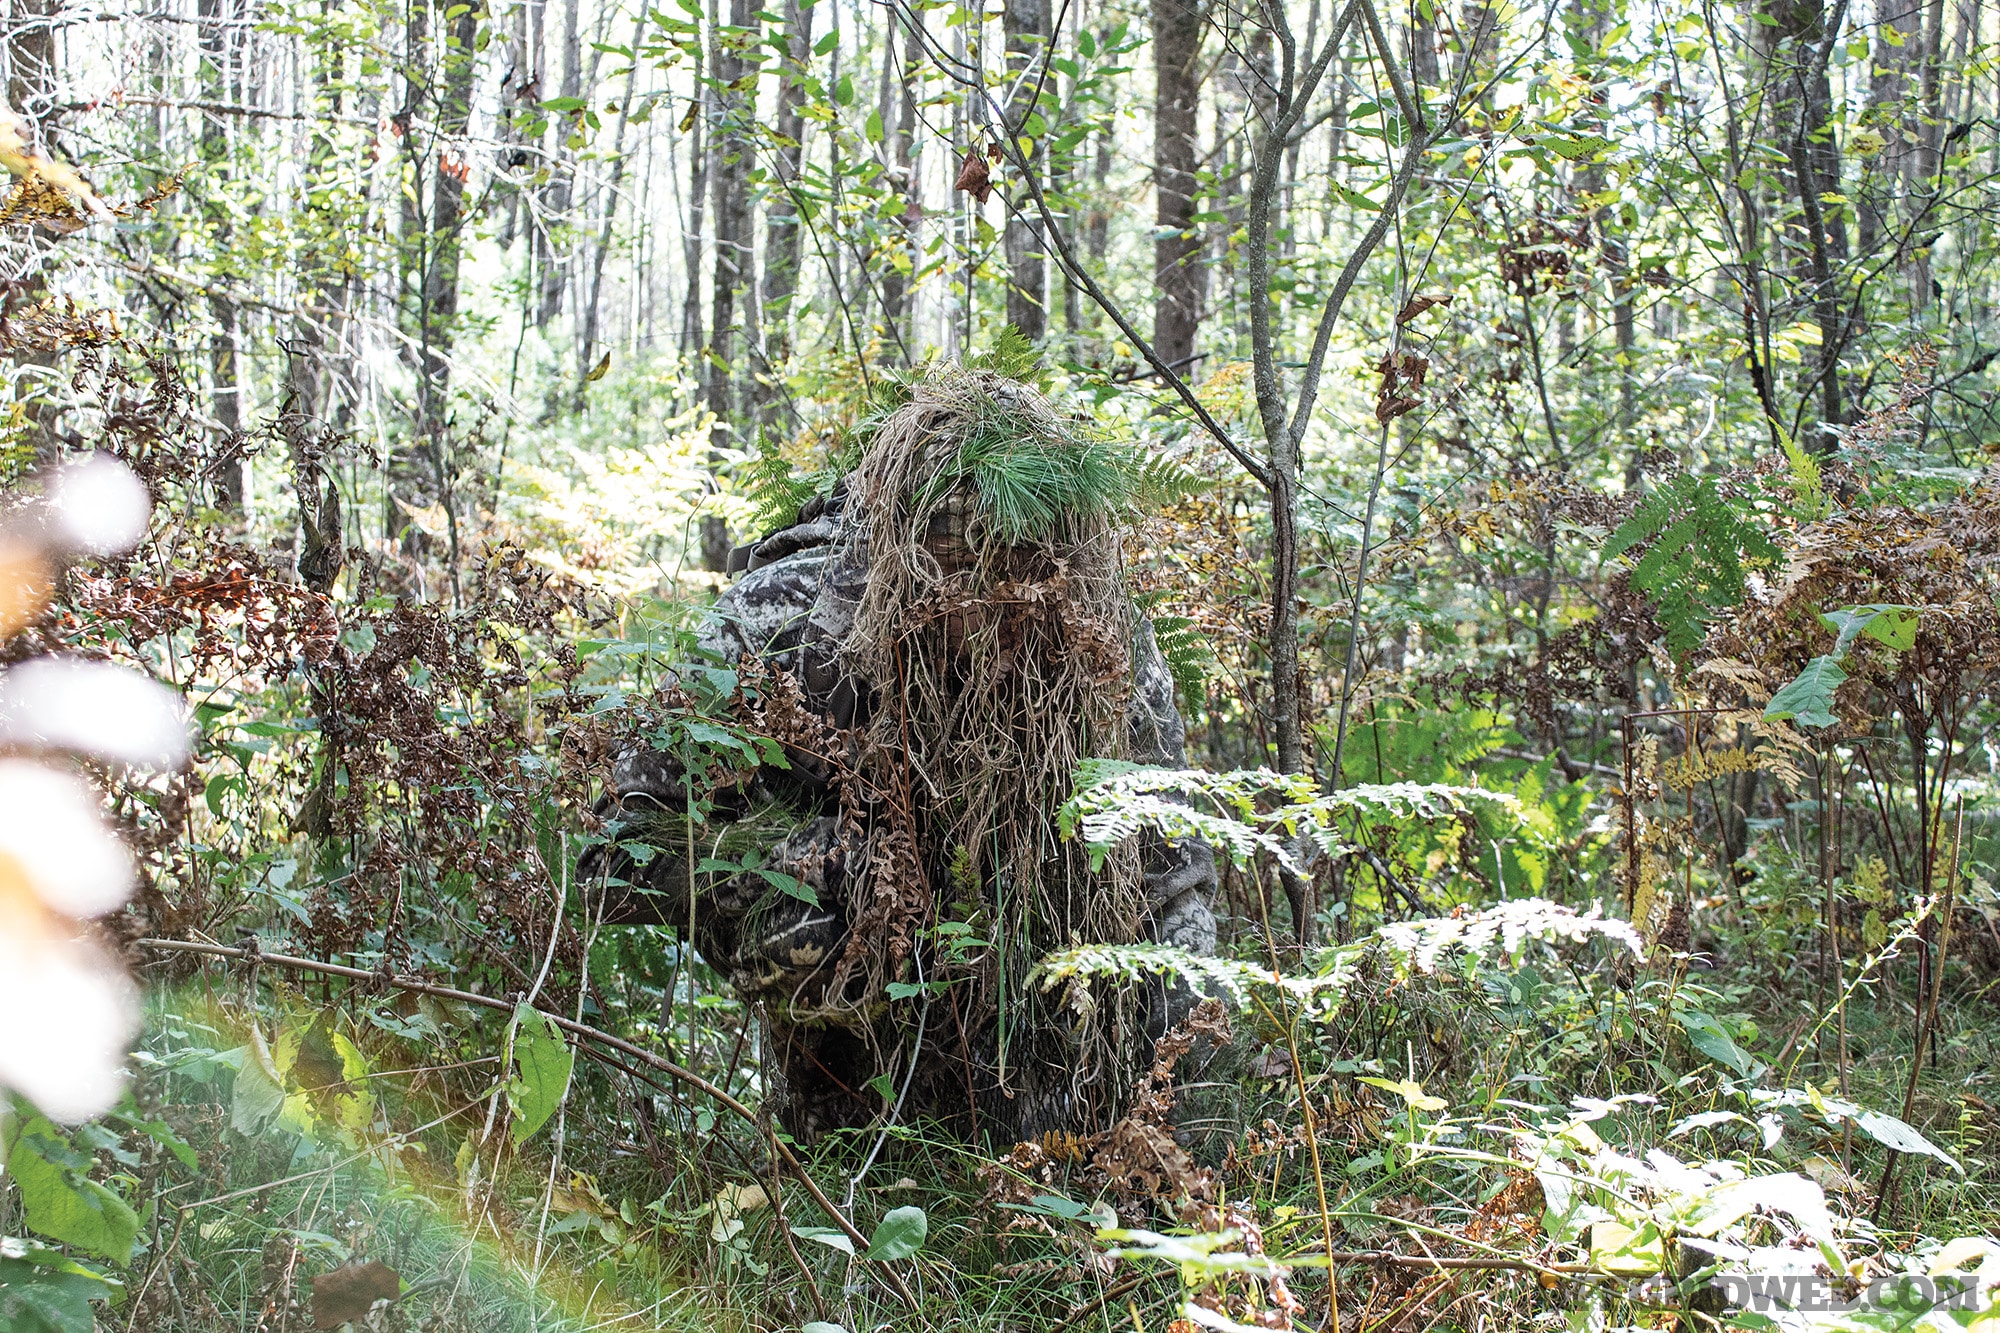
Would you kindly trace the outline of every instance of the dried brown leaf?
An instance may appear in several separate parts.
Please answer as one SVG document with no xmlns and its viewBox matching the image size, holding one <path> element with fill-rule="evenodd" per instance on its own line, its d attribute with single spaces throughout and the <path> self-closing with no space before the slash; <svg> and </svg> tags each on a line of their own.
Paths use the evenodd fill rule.
<svg viewBox="0 0 2000 1333">
<path fill-rule="evenodd" d="M 1407 324 L 1433 307 L 1450 304 L 1454 299 L 1453 294 L 1445 292 L 1428 292 L 1414 295 L 1397 315 L 1397 325 Z"/>
<path fill-rule="evenodd" d="M 312 1279 L 312 1308 L 315 1327 L 322 1330 L 333 1329 L 346 1322 L 364 1320 L 377 1300 L 396 1300 L 401 1294 L 401 1279 L 398 1273 L 379 1260 L 363 1263 L 352 1263 Z"/>
<path fill-rule="evenodd" d="M 976 148 L 967 152 L 954 185 L 954 189 L 972 194 L 979 203 L 984 204 L 989 199 L 992 192 L 989 167 L 985 156 Z"/>
</svg>

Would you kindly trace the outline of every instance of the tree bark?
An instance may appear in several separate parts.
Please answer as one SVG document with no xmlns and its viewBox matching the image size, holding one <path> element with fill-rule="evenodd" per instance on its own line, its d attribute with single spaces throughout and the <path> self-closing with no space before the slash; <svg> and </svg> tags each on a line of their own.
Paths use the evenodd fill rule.
<svg viewBox="0 0 2000 1333">
<path fill-rule="evenodd" d="M 714 418 L 711 439 L 719 449 L 734 436 L 740 298 L 750 278 L 752 241 L 748 215 L 747 173 L 754 148 L 750 135 L 755 100 L 739 86 L 751 66 L 745 55 L 757 40 L 755 12 L 750 0 L 730 0 L 728 32 L 712 26 L 710 53 L 718 92 L 710 171 L 714 225 L 714 243 L 709 340 L 705 362 L 705 402 Z M 727 524 L 710 514 L 702 522 L 702 556 L 705 569 L 721 573 L 726 567 L 730 541 Z"/>
<path fill-rule="evenodd" d="M 568 145 L 569 131 L 579 122 L 572 112 L 555 115 L 549 180 L 540 193 L 539 216 L 534 225 L 538 275 L 535 326 L 546 327 L 560 313 L 568 278 L 568 260 L 557 228 L 566 228 L 574 191 L 573 165 Z M 570 100 L 582 96 L 582 66 L 579 0 L 564 0 L 561 42 L 562 66 L 559 96 Z"/>
<path fill-rule="evenodd" d="M 914 330 L 910 327 L 912 279 L 921 262 L 918 228 L 922 215 L 920 164 L 916 135 L 917 97 L 915 74 L 924 59 L 920 32 L 907 15 L 896 14 L 896 21 L 903 25 L 904 39 L 901 92 L 895 103 L 896 124 L 890 137 L 892 232 L 890 261 L 885 265 L 881 285 L 885 324 L 889 340 L 907 357 L 914 343 Z M 921 20 L 920 11 L 912 15 Z"/>
<path fill-rule="evenodd" d="M 1047 60 L 1052 42 L 1050 0 L 1006 0 L 1003 13 L 1003 30 L 1009 79 L 1014 83 L 1007 114 L 1008 125 L 1018 137 L 1032 141 L 1023 154 L 1028 170 L 1039 174 L 1046 166 L 1042 146 L 1046 126 L 1038 132 L 1031 118 L 1041 115 L 1042 98 L 1050 89 Z M 1047 331 L 1046 244 L 1026 200 L 1025 191 L 1007 223 L 1003 244 L 1008 271 L 1007 320 L 1030 339 L 1040 341 Z"/>
<path fill-rule="evenodd" d="M 1908 72 L 1921 40 L 1921 0 L 1890 0 L 1878 21 L 1872 56 L 1865 119 L 1889 140 L 1875 159 L 1876 170 L 1860 185 L 1857 195 L 1857 229 L 1861 254 L 1872 253 L 1889 225 L 1894 200 L 1912 168 L 1916 142 L 1914 120 L 1905 105 Z"/>
<path fill-rule="evenodd" d="M 806 90 L 804 83 L 812 45 L 814 7 L 802 6 L 798 0 L 786 0 L 780 89 L 777 103 L 775 151 L 772 155 L 775 178 L 766 211 L 765 266 L 763 276 L 763 309 L 768 363 L 765 376 L 759 380 L 759 416 L 766 428 L 775 426 L 783 400 L 782 384 L 777 381 L 789 365 L 792 352 L 793 303 L 797 292 L 801 252 L 800 217 L 793 191 L 797 188 L 804 160 Z"/>
<path fill-rule="evenodd" d="M 1153 340 L 1155 352 L 1172 371 L 1185 376 L 1191 372 L 1202 309 L 1205 271 L 1201 264 L 1203 241 L 1195 225 L 1197 142 L 1203 16 L 1198 0 L 1153 0 L 1152 14 L 1156 85 L 1154 156 L 1157 232 L 1154 244 L 1155 302 Z"/>
<path fill-rule="evenodd" d="M 211 316 L 210 353 L 211 414 L 217 426 L 212 481 L 217 506 L 226 512 L 241 514 L 245 492 L 243 463 L 239 455 L 241 440 L 241 389 L 237 366 L 237 312 L 232 302 L 217 293 L 207 298 Z M 227 86 L 231 44 L 229 22 L 237 16 L 233 0 L 197 0 L 197 44 L 200 56 L 198 85 L 205 100 L 222 105 L 232 100 Z M 204 113 L 198 149 L 205 168 L 208 220 L 216 253 L 226 253 L 231 237 L 227 208 L 213 193 L 227 187 L 230 177 L 228 129 L 220 115 Z"/>
<path fill-rule="evenodd" d="M 638 61 L 628 65 L 619 107 L 620 120 L 613 144 L 610 178 L 603 193 L 604 203 L 593 255 L 590 287 L 577 346 L 578 359 L 576 387 L 573 410 L 580 415 L 584 410 L 590 380 L 599 362 L 598 344 L 605 268 L 613 239 L 620 195 L 627 161 L 625 147 L 636 83 Z M 641 47 L 648 17 L 643 9 L 634 23 L 631 47 L 635 52 Z"/>
</svg>

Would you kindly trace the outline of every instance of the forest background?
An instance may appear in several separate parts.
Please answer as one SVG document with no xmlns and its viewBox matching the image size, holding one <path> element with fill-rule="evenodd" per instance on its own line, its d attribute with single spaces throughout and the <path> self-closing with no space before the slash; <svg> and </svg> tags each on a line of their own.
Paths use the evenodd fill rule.
<svg viewBox="0 0 2000 1333">
<path fill-rule="evenodd" d="M 2 339 L 10 352 L 0 456 L 17 518 L 71 458 L 107 451 L 146 481 L 153 518 L 136 550 L 60 559 L 45 605 L 6 604 L 7 662 L 106 657 L 173 685 L 193 712 L 192 755 L 162 768 L 82 760 L 140 865 L 132 906 L 94 926 L 144 984 L 131 1087 L 109 1112 L 59 1124 L 19 1098 L 5 1116 L 0 1321 L 9 1329 L 413 1328 L 1203 1326 L 1385 1329 L 1742 1323 L 1694 1293 L 1713 1271 L 1984 1275 L 1973 1309 L 1805 1317 L 1874 1328 L 1988 1321 L 2000 1272 L 1994 989 L 2000 968 L 1990 672 L 2000 660 L 1994 595 L 2000 19 L 1978 0 L 1488 4 L 1065 0 L 615 4 L 594 0 L 8 0 Z M 570 875 L 606 757 L 630 736 L 667 734 L 718 766 L 760 757 L 732 672 L 668 678 L 732 548 L 796 513 L 892 389 L 933 358 L 976 358 L 1025 379 L 1191 480 L 1132 526 L 1127 574 L 1174 667 L 1195 770 L 1158 778 L 1227 850 L 1221 959 L 1080 946 L 1042 964 L 1073 1002 L 1175 970 L 1232 999 L 1232 1051 L 1112 1139 L 962 1144 L 900 1119 L 893 1081 L 869 1130 L 793 1146 L 759 1113 L 756 1016 L 666 930 L 602 927 Z M 1166 817 L 1130 777 L 1080 789 L 1064 826 L 1104 843 Z M 61 1024 L 18 985 L 0 1022 Z M 1310 867 L 1281 834 L 1303 822 L 1328 834 Z M 927 948 L 992 948 L 945 920 Z M 898 994 L 918 1043 L 927 997 Z"/>
</svg>

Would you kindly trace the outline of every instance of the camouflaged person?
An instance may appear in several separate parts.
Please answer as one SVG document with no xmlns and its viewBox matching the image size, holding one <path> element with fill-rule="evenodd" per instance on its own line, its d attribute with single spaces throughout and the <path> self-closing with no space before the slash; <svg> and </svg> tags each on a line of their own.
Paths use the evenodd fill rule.
<svg viewBox="0 0 2000 1333">
<path fill-rule="evenodd" d="M 1079 1046 L 1074 1020 L 1039 1003 L 1019 966 L 1002 978 L 989 957 L 979 982 L 915 1023 L 850 977 L 857 954 L 890 955 L 893 977 L 935 994 L 952 984 L 946 940 L 885 916 L 871 878 L 898 846 L 891 836 L 857 836 L 856 798 L 842 802 L 833 765 L 791 750 L 789 766 L 763 765 L 715 800 L 698 855 L 761 852 L 754 872 L 690 875 L 681 834 L 663 834 L 643 865 L 624 849 L 650 821 L 682 829 L 687 798 L 681 770 L 670 754 L 635 748 L 616 760 L 603 805 L 611 840 L 585 853 L 578 874 L 614 885 L 608 922 L 675 925 L 758 1013 L 765 1084 L 783 1123 L 801 1136 L 868 1122 L 885 1109 L 870 1081 L 887 1072 L 910 1113 L 962 1120 L 972 1132 L 1001 1143 L 1051 1130 L 1101 1128 L 1115 1112 L 1116 1083 L 1146 1062 L 1151 1041 L 1193 1001 L 1160 985 L 1133 988 L 1111 1023 L 1127 1050 L 1115 1062 Z M 804 506 L 795 522 L 731 556 L 742 576 L 720 597 L 698 638 L 701 655 L 726 664 L 754 660 L 796 683 L 805 707 L 844 732 L 882 721 L 885 692 L 854 648 L 883 549 L 858 518 L 852 476 Z M 1052 930 L 1020 931 L 999 900 L 1026 878 L 1018 856 L 970 884 L 942 842 L 918 853 L 920 879 L 939 901 L 922 906 L 925 922 L 958 921 L 957 939 L 1019 934 L 988 954 L 1096 941 L 1078 930 L 1110 933 L 1211 954 L 1216 944 L 1214 854 L 1198 840 L 1170 846 L 1154 837 L 1131 858 L 1132 908 L 1121 918 L 1058 904 Z M 1045 544 L 1029 559 L 982 540 L 974 489 L 960 485 L 922 516 L 921 561 L 934 589 L 964 587 L 982 557 L 986 592 L 1067 586 L 1069 551 Z M 1144 617 L 1129 613 L 1113 689 L 1122 708 L 1122 759 L 1148 765 L 1183 767 L 1185 731 L 1167 664 Z M 975 598 L 960 597 L 930 640 L 955 659 L 1008 634 Z M 815 901 L 773 890 L 767 870 L 795 877 Z M 1055 842 L 1046 803 L 1030 835 Z M 1013 386 L 980 382 L 981 393 L 1007 395 Z M 933 823 L 959 809 L 935 800 Z M 1031 668 L 1002 666 L 1000 676 L 1033 676 Z M 888 757 L 922 767 L 913 750 Z M 872 803 L 890 780 L 868 783 Z M 901 928 L 900 951 L 881 943 Z"/>
</svg>

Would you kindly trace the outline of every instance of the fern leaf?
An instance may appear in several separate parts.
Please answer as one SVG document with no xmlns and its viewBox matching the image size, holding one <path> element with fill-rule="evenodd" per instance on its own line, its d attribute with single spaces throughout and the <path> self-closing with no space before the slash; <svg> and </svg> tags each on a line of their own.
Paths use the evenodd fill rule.
<svg viewBox="0 0 2000 1333">
<path fill-rule="evenodd" d="M 1714 617 L 1738 603 L 1745 592 L 1746 566 L 1775 560 L 1780 552 L 1764 532 L 1719 491 L 1713 478 L 1684 474 L 1671 478 L 1646 497 L 1613 535 L 1605 550 L 1607 559 L 1641 554 L 1631 560 L 1631 583 L 1653 600 L 1669 649 L 1684 660 L 1699 644 Z"/>
<path fill-rule="evenodd" d="M 1043 354 L 1017 326 L 1009 324 L 1002 328 L 991 348 L 968 358 L 966 363 L 969 368 L 989 371 L 1020 382 L 1030 382 L 1040 373 Z"/>
</svg>

